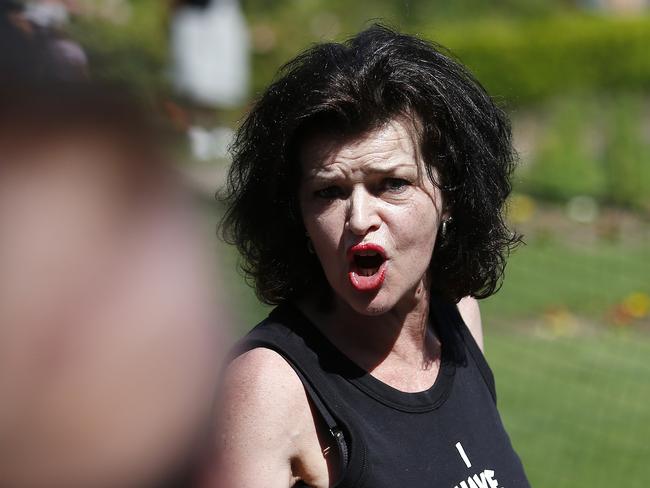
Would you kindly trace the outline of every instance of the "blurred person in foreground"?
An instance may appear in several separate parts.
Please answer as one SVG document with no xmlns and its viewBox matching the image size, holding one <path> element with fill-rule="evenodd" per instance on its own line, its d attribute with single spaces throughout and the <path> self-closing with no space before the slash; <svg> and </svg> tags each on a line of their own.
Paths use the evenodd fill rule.
<svg viewBox="0 0 650 488">
<path fill-rule="evenodd" d="M 219 419 L 216 486 L 286 488 L 291 486 L 392 488 L 471 487 L 528 487 L 528 480 L 499 418 L 493 376 L 484 356 L 480 315 L 476 299 L 488 297 L 498 289 L 508 252 L 520 239 L 505 226 L 502 213 L 514 164 L 509 121 L 471 74 L 437 45 L 375 25 L 344 43 L 319 44 L 290 61 L 252 109 L 234 140 L 225 226 L 226 237 L 238 245 L 260 298 L 278 307 L 243 339 L 226 374 Z"/>
<path fill-rule="evenodd" d="M 39 61 L 48 57 L 40 44 L 4 22 L 0 34 L 4 42 L 0 58 L 0 273 L 0 487 L 106 487 L 193 486 L 194 465 L 199 463 L 209 423 L 226 317 L 213 282 L 215 270 L 191 201 L 165 160 L 148 117 L 122 90 L 111 90 L 83 80 L 62 82 Z"/>
</svg>

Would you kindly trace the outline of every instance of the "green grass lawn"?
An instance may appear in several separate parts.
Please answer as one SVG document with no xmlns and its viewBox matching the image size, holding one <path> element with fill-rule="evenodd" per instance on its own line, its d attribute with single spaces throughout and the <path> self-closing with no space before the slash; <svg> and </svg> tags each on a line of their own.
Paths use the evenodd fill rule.
<svg viewBox="0 0 650 488">
<path fill-rule="evenodd" d="M 511 256 L 506 269 L 506 275 L 502 289 L 494 296 L 480 303 L 485 324 L 498 326 L 501 322 L 534 318 L 553 308 L 562 307 L 577 315 L 600 322 L 606 322 L 608 311 L 631 293 L 640 292 L 650 295 L 650 242 L 640 245 L 626 247 L 606 242 L 601 242 L 588 247 L 576 247 L 562 242 L 551 241 L 547 242 L 533 242 L 516 250 Z"/>
<path fill-rule="evenodd" d="M 560 488 L 637 487 L 646 486 L 650 473 L 650 344 L 648 336 L 629 331 L 624 334 L 610 330 L 594 336 L 546 340 L 523 334 L 486 333 L 486 354 L 496 376 L 499 408 L 505 425 L 528 473 L 532 486 Z"/>
</svg>

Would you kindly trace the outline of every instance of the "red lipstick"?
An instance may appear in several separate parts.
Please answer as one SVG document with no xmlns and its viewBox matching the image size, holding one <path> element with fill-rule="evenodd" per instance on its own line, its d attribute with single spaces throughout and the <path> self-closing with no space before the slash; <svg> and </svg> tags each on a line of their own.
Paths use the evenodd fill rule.
<svg viewBox="0 0 650 488">
<path fill-rule="evenodd" d="M 386 255 L 385 250 L 381 246 L 371 243 L 361 243 L 349 248 L 347 254 L 349 265 L 348 277 L 353 287 L 359 291 L 375 291 L 379 289 L 384 282 L 386 271 Z"/>
</svg>

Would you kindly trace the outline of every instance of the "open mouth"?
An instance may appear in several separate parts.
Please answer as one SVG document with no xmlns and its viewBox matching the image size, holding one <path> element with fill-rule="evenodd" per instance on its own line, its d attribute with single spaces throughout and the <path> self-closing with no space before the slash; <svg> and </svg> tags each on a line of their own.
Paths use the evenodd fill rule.
<svg viewBox="0 0 650 488">
<path fill-rule="evenodd" d="M 386 255 L 384 249 L 380 246 L 373 244 L 360 244 L 350 248 L 348 252 L 349 264 L 349 271 L 348 276 L 352 285 L 358 290 L 363 291 L 369 291 L 378 289 L 382 284 L 385 278 L 386 266 Z"/>
<path fill-rule="evenodd" d="M 353 260 L 355 268 L 361 276 L 371 276 L 377 272 L 382 264 L 385 260 L 382 255 L 374 251 L 362 251 L 363 252 L 354 255 Z"/>
</svg>

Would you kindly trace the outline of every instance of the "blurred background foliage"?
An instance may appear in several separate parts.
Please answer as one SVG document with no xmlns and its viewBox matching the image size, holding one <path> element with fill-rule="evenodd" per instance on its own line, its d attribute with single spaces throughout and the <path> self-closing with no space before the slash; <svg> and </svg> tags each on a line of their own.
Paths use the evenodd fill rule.
<svg viewBox="0 0 650 488">
<path fill-rule="evenodd" d="M 650 57 L 646 55 L 650 37 L 650 16 L 608 16 L 578 8 L 568 1 L 550 0 L 545 2 L 532 0 L 431 2 L 400 0 L 364 0 L 353 2 L 338 0 L 289 0 L 285 1 L 243 0 L 242 6 L 250 24 L 254 50 L 254 92 L 263 89 L 273 77 L 279 66 L 313 42 L 349 37 L 375 20 L 434 40 L 448 47 L 470 68 L 493 95 L 518 105 L 537 102 L 556 95 L 610 90 L 623 91 L 645 91 L 650 83 Z M 166 54 L 166 36 L 168 13 L 164 2 L 152 0 L 131 0 L 131 16 L 118 28 L 99 19 L 79 19 L 71 29 L 97 59 L 110 59 L 112 63 L 102 63 L 107 77 L 125 77 L 150 91 L 154 80 L 162 83 Z"/>
<path fill-rule="evenodd" d="M 270 82 L 281 65 L 311 43 L 331 39 L 342 40 L 376 20 L 436 41 L 449 48 L 470 69 L 493 96 L 510 111 L 515 121 L 533 114 L 541 123 L 529 127 L 536 150 L 534 154 L 526 154 L 519 189 L 544 199 L 564 201 L 577 194 L 590 196 L 604 202 L 646 210 L 650 209 L 649 172 L 647 161 L 650 153 L 649 118 L 650 57 L 647 52 L 650 41 L 650 15 L 613 16 L 578 7 L 575 2 L 534 0 L 430 2 L 398 0 L 370 0 L 351 2 L 340 0 L 242 0 L 242 6 L 249 22 L 253 53 L 252 97 Z M 87 49 L 99 78 L 126 80 L 144 95 L 169 93 L 167 78 L 167 36 L 169 12 L 164 3 L 156 0 L 131 0 L 131 14 L 119 27 L 96 18 L 76 18 L 69 30 Z M 232 124 L 242 115 L 241 111 L 224 115 Z"/>
<path fill-rule="evenodd" d="M 487 356 L 496 374 L 501 413 L 535 487 L 642 487 L 650 476 L 650 360 L 650 54 L 650 2 L 631 2 L 640 7 L 622 14 L 606 6 L 626 3 L 602 0 L 461 0 L 449 1 L 366 0 L 240 0 L 250 32 L 252 64 L 250 102 L 272 80 L 281 65 L 313 42 L 345 39 L 375 20 L 436 41 L 451 49 L 510 114 L 521 163 L 514 178 L 514 192 L 508 206 L 508 220 L 525 235 L 526 244 L 511 256 L 502 291 L 481 303 L 486 333 Z M 76 18 L 68 31 L 85 46 L 100 78 L 126 80 L 150 100 L 175 99 L 167 79 L 169 6 L 160 0 L 129 0 L 130 16 L 113 24 L 92 17 Z M 217 243 L 243 332 L 263 317 L 268 309 L 261 306 L 236 270 L 239 257 L 235 249 Z M 227 158 L 209 163 L 217 178 L 207 186 L 205 205 L 207 219 L 214 225 L 224 209 L 212 198 L 227 166 Z M 234 127 L 248 107 L 213 111 L 212 123 Z M 187 156 L 189 171 L 197 163 Z"/>
</svg>

